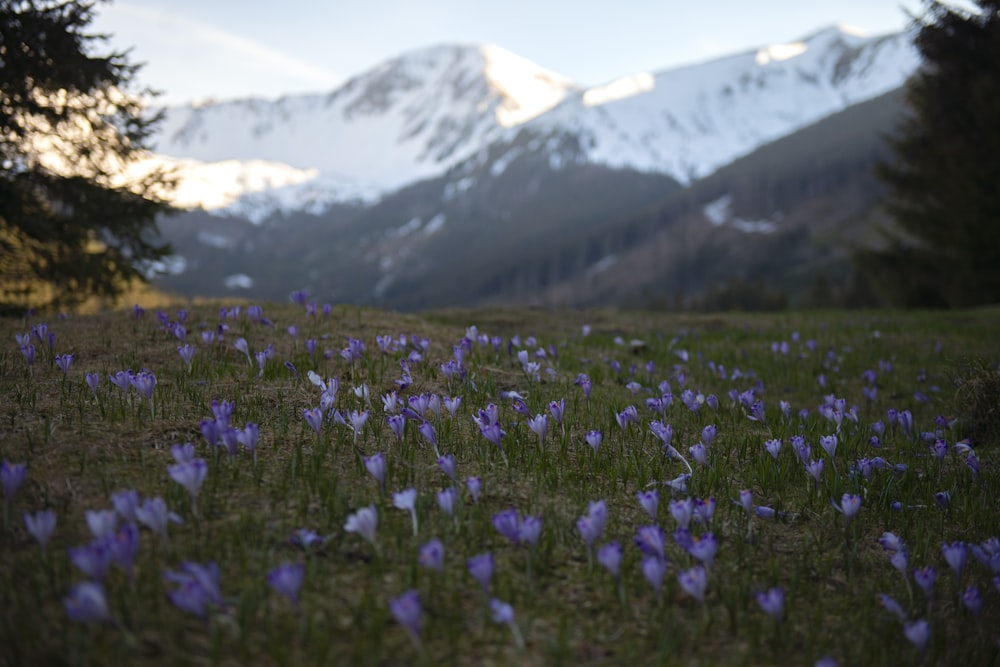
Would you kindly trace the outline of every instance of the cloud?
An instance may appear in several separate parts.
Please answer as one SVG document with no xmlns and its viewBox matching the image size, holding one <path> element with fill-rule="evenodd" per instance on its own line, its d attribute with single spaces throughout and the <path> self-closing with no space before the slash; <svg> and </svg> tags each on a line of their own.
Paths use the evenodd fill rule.
<svg viewBox="0 0 1000 667">
<path fill-rule="evenodd" d="M 162 9 L 121 2 L 102 7 L 96 23 L 96 28 L 114 35 L 110 43 L 117 48 L 134 48 L 133 59 L 145 63 L 141 79 L 150 86 L 164 90 L 168 102 L 208 96 L 233 97 L 255 94 L 272 96 L 298 90 L 323 90 L 333 88 L 343 82 L 344 77 L 336 72 L 262 43 Z"/>
</svg>

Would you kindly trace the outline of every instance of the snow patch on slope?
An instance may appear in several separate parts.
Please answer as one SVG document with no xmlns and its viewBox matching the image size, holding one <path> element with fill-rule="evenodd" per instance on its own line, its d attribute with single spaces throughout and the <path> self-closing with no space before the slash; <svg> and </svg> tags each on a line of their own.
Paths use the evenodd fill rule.
<svg viewBox="0 0 1000 667">
<path fill-rule="evenodd" d="M 585 107 L 597 106 L 629 97 L 634 95 L 652 90 L 656 86 L 655 78 L 650 73 L 641 73 L 617 79 L 603 86 L 588 89 L 583 93 L 582 102 Z"/>
<path fill-rule="evenodd" d="M 240 273 L 227 276 L 224 280 L 224 286 L 228 289 L 250 289 L 253 287 L 254 283 L 253 279 L 246 274 Z"/>
<path fill-rule="evenodd" d="M 717 227 L 729 224 L 743 233 L 753 233 L 768 234 L 776 232 L 778 227 L 777 221 L 767 220 L 749 220 L 732 216 L 731 209 L 732 196 L 726 195 L 711 202 L 703 207 L 703 214 L 713 227 Z M 776 214 L 775 218 L 780 219 L 780 214 Z"/>
</svg>

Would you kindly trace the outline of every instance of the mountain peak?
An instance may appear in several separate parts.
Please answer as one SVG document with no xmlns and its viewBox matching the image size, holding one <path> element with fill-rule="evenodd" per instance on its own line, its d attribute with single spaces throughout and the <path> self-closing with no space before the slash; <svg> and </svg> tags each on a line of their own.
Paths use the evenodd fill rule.
<svg viewBox="0 0 1000 667">
<path fill-rule="evenodd" d="M 578 87 L 568 78 L 543 68 L 535 63 L 498 46 L 487 44 L 479 48 L 484 61 L 484 73 L 492 88 L 503 97 L 496 111 L 497 121 L 504 127 L 511 127 L 525 122 L 551 109 L 564 99 L 569 92 L 577 91 Z"/>
</svg>

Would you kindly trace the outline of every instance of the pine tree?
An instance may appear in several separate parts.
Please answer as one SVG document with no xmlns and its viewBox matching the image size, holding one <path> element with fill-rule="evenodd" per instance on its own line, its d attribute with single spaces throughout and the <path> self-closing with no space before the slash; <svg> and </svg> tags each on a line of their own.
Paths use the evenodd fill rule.
<svg viewBox="0 0 1000 667">
<path fill-rule="evenodd" d="M 917 19 L 915 44 L 924 63 L 908 84 L 907 96 L 910 112 L 896 136 L 889 140 L 894 159 L 880 165 L 877 173 L 888 189 L 886 209 L 895 223 L 883 249 L 859 253 L 860 266 L 894 304 L 909 306 L 959 307 L 1000 302 L 1000 0 L 974 0 L 978 11 L 968 11 L 933 0 L 925 0 L 925 14 Z"/>
<path fill-rule="evenodd" d="M 94 16 L 94 3 L 80 0 L 0 0 L 0 310 L 10 312 L 32 307 L 70 307 L 92 295 L 114 296 L 135 280 L 143 280 L 147 270 L 170 251 L 156 239 L 156 217 L 170 209 L 163 199 L 172 184 L 167 174 L 154 168 L 129 179 L 127 170 L 141 157 L 158 118 L 145 116 L 143 100 L 148 91 L 134 91 L 134 77 L 138 69 L 123 53 L 98 53 L 106 37 L 86 32 Z"/>
</svg>

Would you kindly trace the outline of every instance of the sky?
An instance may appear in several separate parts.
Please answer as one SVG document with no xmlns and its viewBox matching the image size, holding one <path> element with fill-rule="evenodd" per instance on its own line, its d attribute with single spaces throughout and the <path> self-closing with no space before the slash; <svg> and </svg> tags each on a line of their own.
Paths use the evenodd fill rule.
<svg viewBox="0 0 1000 667">
<path fill-rule="evenodd" d="M 99 6 L 93 28 L 112 35 L 108 45 L 117 50 L 131 49 L 131 61 L 144 63 L 138 82 L 162 92 L 158 104 L 253 97 L 276 98 L 286 94 L 330 91 L 354 76 L 408 50 L 443 43 L 496 44 L 584 86 L 599 85 L 625 75 L 663 70 L 777 43 L 790 42 L 838 22 L 874 35 L 900 31 L 911 23 L 905 11 L 920 12 L 921 0 L 711 0 L 699 2 L 676 0 L 583 0 L 551 2 L 532 0 L 283 0 L 119 0 Z"/>
</svg>

